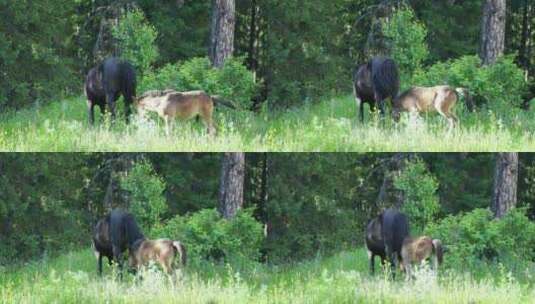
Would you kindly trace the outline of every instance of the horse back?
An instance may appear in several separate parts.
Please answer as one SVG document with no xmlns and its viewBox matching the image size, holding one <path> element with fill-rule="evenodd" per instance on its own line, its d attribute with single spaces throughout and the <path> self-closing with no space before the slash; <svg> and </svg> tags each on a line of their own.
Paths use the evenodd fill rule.
<svg viewBox="0 0 535 304">
<path fill-rule="evenodd" d="M 179 117 L 183 119 L 188 119 L 193 117 L 197 115 L 211 115 L 214 107 L 214 103 L 212 99 L 208 94 L 203 91 L 191 91 L 187 92 L 180 92 L 169 94 L 167 101 L 169 103 L 168 108 L 169 113 L 168 114 L 175 117 Z"/>
<path fill-rule="evenodd" d="M 118 247 L 121 251 L 125 251 L 128 246 L 132 246 L 136 241 L 144 238 L 144 237 L 136 222 L 132 215 L 123 211 L 119 209 L 114 209 L 110 214 L 110 237 L 112 245 Z"/>
<path fill-rule="evenodd" d="M 422 236 L 415 239 L 410 238 L 406 238 L 403 243 L 402 254 L 404 260 L 407 260 L 412 263 L 419 263 L 426 259 L 430 257 L 434 251 L 433 241 L 430 237 Z"/>
</svg>

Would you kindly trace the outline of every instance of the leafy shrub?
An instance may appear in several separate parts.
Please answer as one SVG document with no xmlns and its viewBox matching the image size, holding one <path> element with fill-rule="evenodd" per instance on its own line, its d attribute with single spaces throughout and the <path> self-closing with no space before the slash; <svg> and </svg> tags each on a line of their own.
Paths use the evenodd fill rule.
<svg viewBox="0 0 535 304">
<path fill-rule="evenodd" d="M 150 162 L 146 161 L 142 161 L 135 164 L 127 175 L 121 178 L 120 183 L 122 188 L 129 192 L 130 200 L 129 209 L 139 222 L 142 227 L 145 231 L 149 231 L 159 225 L 162 214 L 167 210 L 167 204 L 163 193 L 166 186 L 164 180 L 156 174 Z"/>
<path fill-rule="evenodd" d="M 390 56 L 397 62 L 401 75 L 401 83 L 403 84 L 407 82 L 415 71 L 420 69 L 424 60 L 428 57 L 429 53 L 427 45 L 425 41 L 427 34 L 427 30 L 424 24 L 418 22 L 415 17 L 414 11 L 407 7 L 394 13 L 388 21 L 383 24 L 383 33 L 389 40 Z"/>
<path fill-rule="evenodd" d="M 147 22 L 143 11 L 136 9 L 126 13 L 121 19 L 118 25 L 113 29 L 112 34 L 117 41 L 121 53 L 121 57 L 131 62 L 136 67 L 138 72 L 142 73 L 146 73 L 157 59 L 158 55 L 158 49 L 155 43 L 157 36 L 157 32 L 155 28 Z"/>
<path fill-rule="evenodd" d="M 457 267 L 469 266 L 476 268 L 480 263 L 489 262 L 498 262 L 506 264 L 511 267 L 522 264 L 526 261 L 535 261 L 535 223 L 531 222 L 523 209 L 516 209 L 509 212 L 506 216 L 499 220 L 493 218 L 491 211 L 487 209 L 475 209 L 470 212 L 453 216 L 449 216 L 438 223 L 429 225 L 426 233 L 436 238 L 440 238 L 449 249 L 445 261 L 446 265 Z"/>
<path fill-rule="evenodd" d="M 166 89 L 174 89 L 179 91 L 198 90 L 203 90 L 212 95 L 219 95 L 224 98 L 231 100 L 235 105 L 242 109 L 249 109 L 252 105 L 252 99 L 258 90 L 254 80 L 253 74 L 247 70 L 241 58 L 232 58 L 227 60 L 221 69 L 217 69 L 213 68 L 208 58 L 203 57 L 201 58 L 193 58 L 183 63 L 169 64 L 158 70 L 145 76 L 142 81 L 141 88 L 144 91 L 157 89 L 161 90 Z"/>
<path fill-rule="evenodd" d="M 228 220 L 221 217 L 216 209 L 204 209 L 189 216 L 177 216 L 168 221 L 164 226 L 154 232 L 154 234 L 163 237 L 179 240 L 187 246 L 188 254 L 189 259 L 197 263 L 206 260 L 212 261 L 237 262 L 246 262 L 257 261 L 260 256 L 260 249 L 263 238 L 263 234 L 262 225 L 253 218 L 250 210 L 243 210 L 238 213 L 235 218 Z"/>
<path fill-rule="evenodd" d="M 515 65 L 513 56 L 505 56 L 500 58 L 495 64 L 487 66 L 482 66 L 481 61 L 478 56 L 463 56 L 461 58 L 444 62 L 438 63 L 430 67 L 425 71 L 417 71 L 412 79 L 412 85 L 432 86 L 442 84 L 446 84 L 457 87 L 464 87 L 468 89 L 472 95 L 479 96 L 490 102 L 489 106 L 493 107 L 500 106 L 520 105 L 522 101 L 522 96 L 526 88 L 522 70 Z"/>
<path fill-rule="evenodd" d="M 404 169 L 400 174 L 394 178 L 394 184 L 395 188 L 403 192 L 404 202 L 402 209 L 408 216 L 413 224 L 415 223 L 419 230 L 423 230 L 426 225 L 431 222 L 440 210 L 439 200 L 437 195 L 438 183 L 436 179 L 427 169 L 424 162 L 419 159 L 412 161 L 408 161 Z"/>
</svg>

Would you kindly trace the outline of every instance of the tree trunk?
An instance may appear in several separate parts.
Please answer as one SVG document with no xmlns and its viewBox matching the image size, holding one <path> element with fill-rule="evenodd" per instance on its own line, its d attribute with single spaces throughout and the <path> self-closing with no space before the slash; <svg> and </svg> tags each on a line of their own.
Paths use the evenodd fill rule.
<svg viewBox="0 0 535 304">
<path fill-rule="evenodd" d="M 235 14 L 235 0 L 213 0 L 212 9 L 211 38 L 211 44 L 209 54 L 213 67 L 219 68 L 222 67 L 226 59 L 232 56 L 234 49 Z"/>
<path fill-rule="evenodd" d="M 228 219 L 233 218 L 236 214 L 243 206 L 244 179 L 245 171 L 245 154 L 240 152 L 241 153 L 225 153 L 222 161 L 222 165 L 219 190 L 219 211 L 224 218 Z"/>
<path fill-rule="evenodd" d="M 411 154 L 403 153 L 397 153 L 389 159 L 385 167 L 385 171 L 382 184 L 377 198 L 376 205 L 379 209 L 394 207 L 399 208 L 403 205 L 403 193 L 394 187 L 394 178 L 401 173 L 405 165 L 406 160 L 410 159 L 412 156 Z"/>
<path fill-rule="evenodd" d="M 518 163 L 519 159 L 518 153 L 498 153 L 496 163 L 494 181 L 494 187 L 492 203 L 492 210 L 496 218 L 501 218 L 510 210 L 516 206 L 517 200 Z"/>
<path fill-rule="evenodd" d="M 506 0 L 485 0 L 485 3 L 483 7 L 481 31 L 481 39 L 480 56 L 484 65 L 493 64 L 503 54 L 505 46 L 505 35 L 506 13 Z"/>
<path fill-rule="evenodd" d="M 256 82 L 256 78 L 258 63 L 257 55 L 258 33 L 257 22 L 258 8 L 256 0 L 252 0 L 250 16 L 249 32 L 249 36 L 248 57 L 247 59 L 249 68 L 252 71 Z"/>
</svg>

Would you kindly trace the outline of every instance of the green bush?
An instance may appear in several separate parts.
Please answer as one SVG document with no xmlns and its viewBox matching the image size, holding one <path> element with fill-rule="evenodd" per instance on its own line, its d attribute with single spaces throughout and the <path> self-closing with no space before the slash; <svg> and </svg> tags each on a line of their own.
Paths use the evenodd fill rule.
<svg viewBox="0 0 535 304">
<path fill-rule="evenodd" d="M 232 58 L 227 60 L 221 69 L 217 69 L 213 68 L 208 58 L 193 58 L 183 63 L 169 64 L 158 70 L 152 73 L 148 73 L 143 79 L 140 87 L 142 91 L 158 89 L 174 89 L 179 91 L 198 90 L 203 90 L 212 95 L 218 95 L 233 102 L 238 107 L 242 109 L 248 109 L 252 107 L 252 98 L 256 95 L 258 87 L 254 80 L 253 74 L 247 70 L 241 58 Z"/>
<path fill-rule="evenodd" d="M 446 265 L 455 268 L 469 267 L 476 268 L 482 263 L 491 262 L 499 262 L 512 268 L 535 260 L 535 223 L 531 222 L 523 209 L 516 209 L 509 212 L 506 216 L 499 220 L 493 218 L 491 211 L 487 209 L 475 209 L 470 212 L 448 217 L 437 223 L 432 224 L 427 227 L 426 233 L 441 240 L 449 249 L 445 261 Z"/>
<path fill-rule="evenodd" d="M 506 106 L 514 105 L 519 106 L 522 102 L 522 96 L 527 87 L 522 70 L 515 65 L 513 56 L 505 56 L 499 59 L 495 64 L 487 66 L 482 66 L 481 61 L 478 56 L 465 56 L 458 59 L 438 63 L 430 67 L 425 71 L 417 71 L 412 79 L 412 85 L 431 86 L 445 84 L 457 87 L 464 87 L 468 89 L 472 95 L 481 97 L 489 102 L 488 106 L 494 109 Z"/>
<path fill-rule="evenodd" d="M 403 192 L 404 202 L 402 209 L 408 216 L 413 224 L 421 231 L 429 223 L 434 219 L 440 210 L 439 200 L 437 195 L 438 183 L 435 177 L 427 169 L 425 164 L 422 160 L 418 159 L 414 161 L 408 161 L 401 174 L 394 178 L 394 184 L 395 188 Z"/>
<path fill-rule="evenodd" d="M 258 261 L 260 254 L 260 249 L 263 239 L 263 235 L 262 224 L 256 221 L 252 216 L 250 210 L 243 210 L 238 213 L 235 218 L 228 220 L 221 217 L 216 209 L 204 209 L 189 216 L 177 216 L 171 219 L 162 227 L 153 233 L 158 236 L 179 240 L 186 245 L 189 259 L 195 263 L 197 263 L 208 260 L 209 261 L 233 263 L 237 262 L 246 263 Z"/>
<path fill-rule="evenodd" d="M 166 212 L 167 204 L 163 193 L 166 186 L 164 180 L 156 174 L 150 162 L 146 161 L 142 161 L 135 164 L 126 176 L 123 176 L 120 181 L 121 187 L 129 193 L 129 209 L 139 222 L 144 231 L 150 231 L 160 225 L 161 216 Z"/>
<path fill-rule="evenodd" d="M 407 7 L 394 13 L 392 17 L 383 24 L 383 33 L 389 40 L 390 55 L 396 62 L 400 70 L 401 84 L 407 83 L 413 73 L 421 68 L 423 63 L 427 58 L 429 54 L 428 48 L 425 41 L 427 34 L 427 30 L 424 24 L 418 22 L 415 17 L 414 11 Z"/>
<path fill-rule="evenodd" d="M 137 71 L 143 74 L 147 72 L 158 57 L 158 49 L 155 43 L 158 34 L 155 28 L 147 22 L 143 11 L 136 9 L 126 13 L 121 19 L 118 25 L 113 29 L 112 33 L 118 44 L 122 58 L 128 60 L 136 67 Z"/>
</svg>

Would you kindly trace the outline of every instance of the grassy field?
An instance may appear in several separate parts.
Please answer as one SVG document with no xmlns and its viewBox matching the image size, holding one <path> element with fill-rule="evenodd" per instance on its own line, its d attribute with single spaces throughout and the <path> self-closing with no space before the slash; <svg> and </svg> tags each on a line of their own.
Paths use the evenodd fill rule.
<svg viewBox="0 0 535 304">
<path fill-rule="evenodd" d="M 461 127 L 450 132 L 445 121 L 436 115 L 430 115 L 415 122 L 409 122 L 406 116 L 400 125 L 393 125 L 388 118 L 384 123 L 370 113 L 366 113 L 366 123 L 362 124 L 356 122 L 356 108 L 352 96 L 328 99 L 313 105 L 307 105 L 281 113 L 257 114 L 219 110 L 216 119 L 220 129 L 217 138 L 205 134 L 201 123 L 178 121 L 172 133 L 166 137 L 161 121 L 155 118 L 145 122 L 135 118 L 133 123 L 127 126 L 121 120 L 112 128 L 105 122 L 101 123 L 97 114 L 97 125 L 91 128 L 87 122 L 85 101 L 80 97 L 51 103 L 43 106 L 0 115 L 0 151 L 156 151 L 160 152 L 175 151 L 245 151 L 310 152 L 349 151 L 361 152 L 372 151 L 467 151 L 535 151 L 535 113 L 513 109 L 505 109 L 498 114 L 487 110 L 482 110 L 476 113 L 465 113 L 460 106 L 457 111 L 461 121 Z"/>
<path fill-rule="evenodd" d="M 156 303 L 509 303 L 534 303 L 535 291 L 529 284 L 516 281 L 511 275 L 504 272 L 491 279 L 473 279 L 471 275 L 444 272 L 438 279 L 428 271 L 422 271 L 414 282 L 406 282 L 400 277 L 395 281 L 388 280 L 387 276 L 380 274 L 373 277 L 367 274 L 367 257 L 363 249 L 356 252 L 343 252 L 328 258 L 319 258 L 297 264 L 284 266 L 259 266 L 246 270 L 238 271 L 227 266 L 204 266 L 184 271 L 177 283 L 171 284 L 165 276 L 158 272 L 147 273 L 141 282 L 133 282 L 131 277 L 122 282 L 115 280 L 111 269 L 106 265 L 104 279 L 96 277 L 95 260 L 89 250 L 74 252 L 55 258 L 31 263 L 13 269 L 0 268 L 0 302 L 5 303 L 146 303 L 152 301 Z"/>
</svg>

